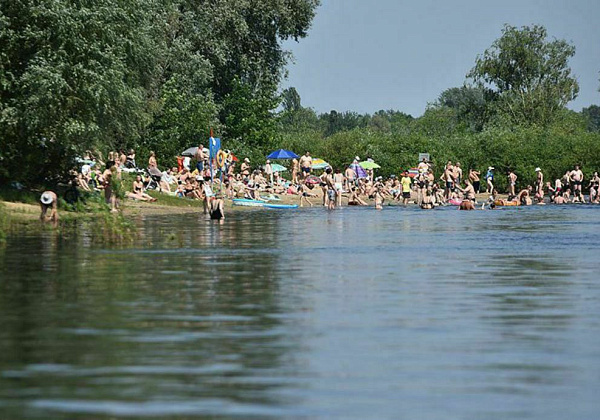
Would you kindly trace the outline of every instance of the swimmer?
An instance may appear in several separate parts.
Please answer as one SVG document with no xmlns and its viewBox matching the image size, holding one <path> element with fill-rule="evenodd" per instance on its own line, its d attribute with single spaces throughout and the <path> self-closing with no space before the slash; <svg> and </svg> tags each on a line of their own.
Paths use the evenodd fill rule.
<svg viewBox="0 0 600 420">
<path fill-rule="evenodd" d="M 475 207 L 473 201 L 466 199 L 467 200 L 463 200 L 459 206 L 459 210 L 475 210 Z"/>
</svg>

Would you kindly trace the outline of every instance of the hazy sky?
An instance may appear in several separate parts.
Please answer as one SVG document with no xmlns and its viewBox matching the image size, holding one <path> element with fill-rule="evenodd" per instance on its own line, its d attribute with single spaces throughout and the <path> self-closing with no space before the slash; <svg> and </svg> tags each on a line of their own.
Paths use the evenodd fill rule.
<svg viewBox="0 0 600 420">
<path fill-rule="evenodd" d="M 351 110 L 363 113 L 372 113 L 381 109 L 395 109 L 417 116 L 422 115 L 428 102 L 434 102 L 445 88 L 463 85 L 466 73 L 473 67 L 477 55 L 482 53 L 498 38 L 505 23 L 515 26 L 538 24 L 545 26 L 550 37 L 567 40 L 575 45 L 577 51 L 570 64 L 580 84 L 579 97 L 569 105 L 573 109 L 578 110 L 591 104 L 600 104 L 600 23 L 600 0 L 427 0 L 413 1 L 391 0 L 322 0 L 308 37 L 298 42 L 285 42 L 284 47 L 294 53 L 294 63 L 289 65 L 289 77 L 283 86 L 295 86 L 301 96 L 303 106 L 312 107 L 318 112 Z"/>
</svg>

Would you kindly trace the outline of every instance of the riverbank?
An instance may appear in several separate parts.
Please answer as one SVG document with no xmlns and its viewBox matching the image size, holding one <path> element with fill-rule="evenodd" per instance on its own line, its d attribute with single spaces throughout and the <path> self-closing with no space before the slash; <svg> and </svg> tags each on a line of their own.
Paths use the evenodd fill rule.
<svg viewBox="0 0 600 420">
<path fill-rule="evenodd" d="M 126 199 L 121 202 L 121 212 L 123 216 L 144 216 L 178 214 L 194 213 L 203 211 L 203 203 L 197 200 L 183 199 L 154 192 L 151 194 L 159 200 L 154 202 L 137 201 Z M 21 202 L 9 201 L 0 201 L 0 205 L 11 219 L 18 222 L 38 221 L 40 213 L 40 205 Z M 92 205 L 89 211 L 69 211 L 59 208 L 60 218 L 62 220 L 89 218 L 101 211 L 100 206 Z M 272 203 L 291 205 L 300 204 L 300 197 L 289 195 L 277 195 L 278 200 Z M 225 199 L 225 205 L 226 211 L 246 211 L 248 207 L 235 206 L 232 201 Z M 318 190 L 315 197 L 309 197 L 314 206 L 321 206 L 323 198 Z M 478 202 L 485 202 L 489 197 L 485 194 L 478 194 L 477 198 Z M 401 205 L 401 202 L 393 201 L 386 201 L 386 205 Z M 347 206 L 347 197 L 343 197 L 343 205 Z M 416 194 L 412 194 L 411 201 L 416 200 Z M 373 200 L 368 200 L 368 205 L 373 205 Z M 498 198 L 507 198 L 503 194 Z M 408 205 L 417 205 L 413 203 Z"/>
</svg>

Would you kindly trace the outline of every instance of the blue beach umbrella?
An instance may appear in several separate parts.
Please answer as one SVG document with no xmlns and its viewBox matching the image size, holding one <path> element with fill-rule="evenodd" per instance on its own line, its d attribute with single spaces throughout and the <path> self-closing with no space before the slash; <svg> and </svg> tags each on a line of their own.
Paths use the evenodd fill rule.
<svg viewBox="0 0 600 420">
<path fill-rule="evenodd" d="M 267 156 L 267 159 L 290 159 L 297 158 L 300 157 L 293 152 L 288 150 L 282 149 L 280 149 L 273 152 Z"/>
</svg>

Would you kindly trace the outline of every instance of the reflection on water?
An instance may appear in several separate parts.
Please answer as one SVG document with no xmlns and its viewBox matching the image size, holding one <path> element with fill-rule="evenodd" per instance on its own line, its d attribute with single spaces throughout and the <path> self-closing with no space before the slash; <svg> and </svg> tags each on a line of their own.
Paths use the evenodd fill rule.
<svg viewBox="0 0 600 420">
<path fill-rule="evenodd" d="M 596 419 L 600 411 L 596 395 L 600 379 L 600 291 L 594 250 L 600 245 L 597 207 L 547 207 L 457 213 L 453 208 L 430 211 L 388 207 L 381 211 L 348 208 L 330 213 L 320 208 L 289 212 L 256 210 L 231 214 L 222 226 L 195 215 L 139 219 L 141 237 L 133 247 L 109 249 L 94 246 L 85 223 L 63 228 L 61 235 L 51 231 L 12 237 L 0 252 L 0 418 L 252 418 L 403 418 L 462 419 Z"/>
</svg>

